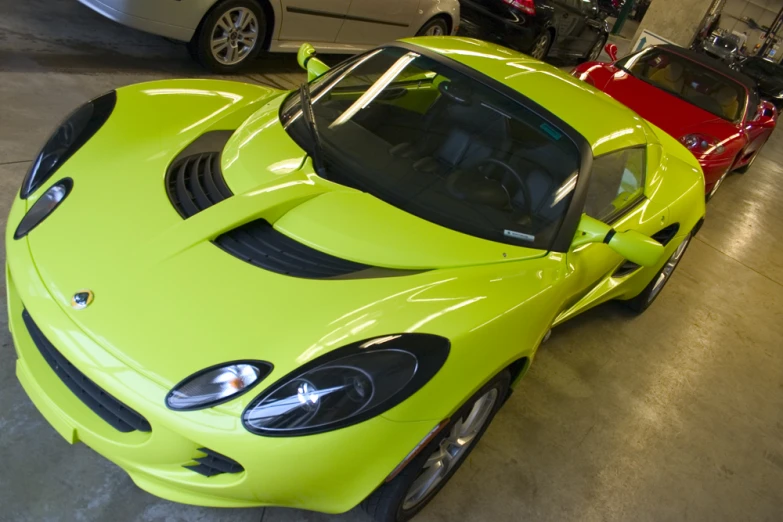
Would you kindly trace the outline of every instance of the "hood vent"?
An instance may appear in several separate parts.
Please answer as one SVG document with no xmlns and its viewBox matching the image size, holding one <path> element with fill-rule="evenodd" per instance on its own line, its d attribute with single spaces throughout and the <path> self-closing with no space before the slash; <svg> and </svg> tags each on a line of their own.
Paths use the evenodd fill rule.
<svg viewBox="0 0 783 522">
<path fill-rule="evenodd" d="M 213 153 L 196 154 L 179 158 L 170 166 L 166 176 L 166 186 L 170 200 L 182 217 L 186 219 L 207 208 L 219 202 L 232 196 L 233 194 L 226 184 L 220 168 L 220 153 Z"/>
<path fill-rule="evenodd" d="M 274 229 L 271 224 L 264 220 L 256 220 L 225 233 L 216 238 L 214 243 L 228 253 L 253 265 L 278 273 L 295 277 L 317 279 L 337 277 L 369 269 L 369 266 L 338 258 L 313 249 L 290 238 Z"/>
</svg>

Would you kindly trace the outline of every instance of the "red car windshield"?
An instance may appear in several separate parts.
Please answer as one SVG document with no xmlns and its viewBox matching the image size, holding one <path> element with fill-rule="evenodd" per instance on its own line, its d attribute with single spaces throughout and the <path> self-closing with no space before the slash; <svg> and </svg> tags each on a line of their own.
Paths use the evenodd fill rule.
<svg viewBox="0 0 783 522">
<path fill-rule="evenodd" d="M 637 78 L 653 85 L 723 119 L 733 122 L 741 120 L 745 112 L 747 93 L 743 85 L 720 73 L 677 54 L 658 48 L 650 48 L 642 52 L 619 61 L 616 65 Z"/>
</svg>

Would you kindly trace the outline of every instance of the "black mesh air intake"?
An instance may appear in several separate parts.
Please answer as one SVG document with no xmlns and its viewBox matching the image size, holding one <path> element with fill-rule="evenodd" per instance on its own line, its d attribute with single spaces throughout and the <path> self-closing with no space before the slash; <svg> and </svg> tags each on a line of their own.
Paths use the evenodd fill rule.
<svg viewBox="0 0 783 522">
<path fill-rule="evenodd" d="M 212 152 L 206 152 L 179 158 L 170 166 L 166 176 L 166 184 L 169 197 L 172 203 L 182 217 L 186 219 L 207 208 L 219 202 L 232 196 L 233 194 L 226 184 L 220 168 L 220 153 Z"/>
<path fill-rule="evenodd" d="M 33 341 L 43 357 L 55 373 L 62 381 L 84 404 L 105 421 L 120 432 L 131 432 L 136 430 L 144 432 L 152 431 L 150 425 L 145 418 L 106 392 L 82 373 L 59 352 L 43 334 L 26 310 L 22 314 L 24 322 Z"/>
<path fill-rule="evenodd" d="M 369 266 L 341 259 L 318 251 L 296 241 L 277 231 L 266 220 L 257 220 L 220 235 L 214 243 L 230 254 L 256 266 L 278 273 L 301 278 L 325 278 L 341 276 L 370 268 Z"/>
</svg>

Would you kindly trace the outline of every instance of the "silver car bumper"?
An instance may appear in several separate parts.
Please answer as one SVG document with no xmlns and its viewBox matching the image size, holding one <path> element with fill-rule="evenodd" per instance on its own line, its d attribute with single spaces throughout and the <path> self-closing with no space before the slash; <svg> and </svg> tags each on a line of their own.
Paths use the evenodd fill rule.
<svg viewBox="0 0 783 522">
<path fill-rule="evenodd" d="M 185 16 L 177 16 L 177 12 L 182 9 L 188 9 L 188 2 L 183 2 L 171 0 L 79 0 L 79 2 L 109 19 L 132 28 L 174 39 L 188 42 L 193 36 L 203 13 L 197 8 L 189 13 L 179 13 Z M 194 2 L 199 5 L 204 2 Z M 177 25 L 171 22 L 177 20 Z M 194 7 L 192 3 L 189 7 Z"/>
</svg>

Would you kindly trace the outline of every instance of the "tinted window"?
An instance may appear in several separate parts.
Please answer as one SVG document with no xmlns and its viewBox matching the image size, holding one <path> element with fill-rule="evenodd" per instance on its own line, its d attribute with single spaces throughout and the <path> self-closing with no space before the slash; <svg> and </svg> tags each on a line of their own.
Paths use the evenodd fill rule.
<svg viewBox="0 0 783 522">
<path fill-rule="evenodd" d="M 323 145 L 329 179 L 358 188 L 401 209 L 442 226 L 491 240 L 548 250 L 568 208 L 580 163 L 579 149 L 562 130 L 523 105 L 526 98 L 512 99 L 480 82 L 480 77 L 467 76 L 446 64 L 400 48 L 390 47 L 355 59 L 311 84 L 314 114 Z M 307 151 L 313 153 L 313 144 L 302 117 L 298 93 L 293 93 L 282 108 L 281 119 L 290 135 Z"/>
<path fill-rule="evenodd" d="M 713 44 L 717 46 L 732 52 L 737 51 L 738 47 L 736 43 L 726 38 L 717 37 L 713 40 Z"/>
<path fill-rule="evenodd" d="M 632 75 L 681 98 L 688 102 L 722 118 L 734 122 L 740 120 L 744 114 L 747 92 L 743 85 L 720 73 L 677 54 L 655 48 L 650 48 L 642 52 L 622 60 L 617 64 Z"/>
<path fill-rule="evenodd" d="M 644 195 L 645 152 L 643 148 L 633 148 L 600 156 L 594 160 L 588 190 L 584 212 L 592 217 L 608 223 L 632 206 Z"/>
</svg>

